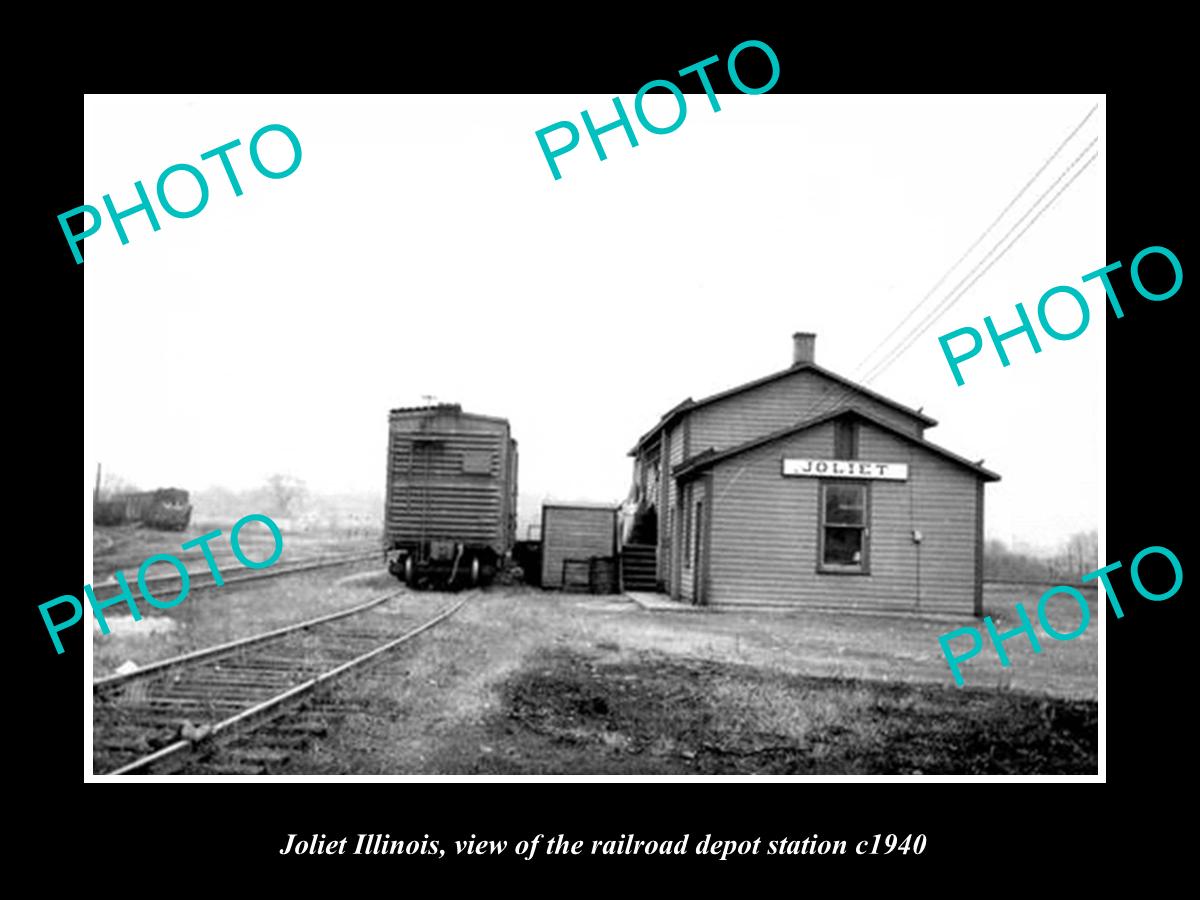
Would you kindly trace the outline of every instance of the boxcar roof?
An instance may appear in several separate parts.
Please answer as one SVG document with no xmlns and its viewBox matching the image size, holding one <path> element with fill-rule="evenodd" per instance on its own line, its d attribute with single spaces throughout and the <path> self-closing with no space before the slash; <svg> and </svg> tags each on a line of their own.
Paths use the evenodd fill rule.
<svg viewBox="0 0 1200 900">
<path fill-rule="evenodd" d="M 686 479 L 725 460 L 774 442 L 782 440 L 816 426 L 846 415 L 856 416 L 889 433 L 969 469 L 985 481 L 999 481 L 1001 476 L 989 470 L 933 443 L 900 430 L 859 408 L 851 404 L 842 406 L 832 411 L 719 452 L 709 449 L 697 454 L 675 466 L 671 473 L 681 479 Z"/>
<path fill-rule="evenodd" d="M 588 501 L 571 502 L 565 501 L 548 501 L 542 503 L 543 508 L 614 511 L 620 508 L 622 504 L 612 502 L 606 503 L 602 502 Z"/>
<path fill-rule="evenodd" d="M 465 418 L 503 423 L 506 425 L 510 424 L 506 418 L 468 412 L 464 412 L 460 404 L 446 404 L 393 408 L 389 411 L 391 416 L 402 416 L 420 413 L 445 413 Z"/>
<path fill-rule="evenodd" d="M 390 410 L 393 413 L 400 413 L 439 410 L 450 412 L 462 412 L 461 405 L 456 403 L 444 403 L 440 404 L 432 404 L 406 407 L 394 408 Z"/>
<path fill-rule="evenodd" d="M 812 362 L 795 364 L 787 368 L 696 401 L 689 397 L 664 414 L 656 425 L 642 436 L 628 455 L 634 456 L 664 428 L 687 412 L 799 373 L 808 371 L 816 373 L 875 400 L 907 414 L 920 421 L 928 428 L 938 425 L 936 420 L 824 368 Z"/>
</svg>

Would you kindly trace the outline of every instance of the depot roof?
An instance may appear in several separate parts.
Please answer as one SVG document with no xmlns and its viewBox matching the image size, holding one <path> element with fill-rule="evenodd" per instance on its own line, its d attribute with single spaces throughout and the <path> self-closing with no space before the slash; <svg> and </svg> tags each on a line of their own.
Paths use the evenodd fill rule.
<svg viewBox="0 0 1200 900">
<path fill-rule="evenodd" d="M 968 469 L 986 481 L 999 481 L 1000 476 L 977 463 L 972 462 L 924 439 L 903 431 L 851 404 L 842 406 L 828 413 L 721 451 L 710 449 L 701 452 L 673 467 L 672 474 L 677 478 L 684 480 L 710 468 L 720 462 L 772 443 L 785 439 L 837 418 L 848 415 L 855 416 L 889 433 Z"/>
<path fill-rule="evenodd" d="M 663 415 L 658 423 L 641 437 L 628 455 L 634 456 L 666 427 L 681 418 L 684 414 L 724 399 L 785 378 L 803 371 L 813 372 L 872 399 L 905 413 L 929 427 L 937 426 L 937 420 L 886 397 L 811 362 L 796 363 L 785 369 L 695 401 L 689 397 Z"/>
</svg>

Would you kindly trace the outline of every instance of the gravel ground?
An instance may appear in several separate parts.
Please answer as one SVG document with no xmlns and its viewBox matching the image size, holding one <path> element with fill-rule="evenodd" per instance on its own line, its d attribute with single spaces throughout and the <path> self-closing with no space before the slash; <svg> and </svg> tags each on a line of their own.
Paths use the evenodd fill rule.
<svg viewBox="0 0 1200 900">
<path fill-rule="evenodd" d="M 378 665 L 331 688 L 319 703 L 337 710 L 336 720 L 273 760 L 270 772 L 282 774 L 558 773 L 937 772 L 1094 772 L 1096 760 L 1096 626 L 1073 642 L 1045 642 L 1040 656 L 1010 640 L 1011 669 L 1003 670 L 990 652 L 966 664 L 967 690 L 954 689 L 936 637 L 957 625 L 859 616 L 649 613 L 624 600 L 547 593 L 522 587 L 497 587 L 475 595 L 455 617 L 406 646 Z M 235 745 L 227 753 L 233 757 L 250 752 Z"/>
</svg>

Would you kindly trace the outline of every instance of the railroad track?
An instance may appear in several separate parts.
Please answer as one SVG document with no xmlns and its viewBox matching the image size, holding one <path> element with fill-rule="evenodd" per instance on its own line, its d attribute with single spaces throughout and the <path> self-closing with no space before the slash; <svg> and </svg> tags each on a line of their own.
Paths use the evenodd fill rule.
<svg viewBox="0 0 1200 900">
<path fill-rule="evenodd" d="M 301 560 L 288 564 L 277 564 L 265 570 L 250 569 L 228 561 L 219 562 L 224 587 L 250 581 L 284 576 L 296 573 L 337 566 L 363 561 L 382 559 L 383 554 L 378 549 L 342 555 Z M 145 578 L 146 586 L 154 593 L 156 589 L 175 590 L 181 582 L 181 577 L 177 571 Z M 190 592 L 215 587 L 216 583 L 211 570 L 206 568 L 188 571 Z M 117 587 L 117 582 L 111 576 L 107 581 L 97 584 L 95 589 L 99 592 Z M 136 578 L 129 577 L 130 590 L 137 596 L 142 595 Z"/>
<path fill-rule="evenodd" d="M 93 683 L 93 771 L 96 775 L 170 771 L 197 753 L 216 748 L 221 738 L 264 724 L 306 700 L 333 679 L 353 672 L 449 618 L 470 598 L 465 598 L 431 616 L 388 603 L 398 597 L 412 595 L 401 589 L 343 611 L 152 664 L 131 673 L 99 679 Z M 296 731 L 314 733 L 321 728 L 309 719 L 296 724 Z"/>
</svg>

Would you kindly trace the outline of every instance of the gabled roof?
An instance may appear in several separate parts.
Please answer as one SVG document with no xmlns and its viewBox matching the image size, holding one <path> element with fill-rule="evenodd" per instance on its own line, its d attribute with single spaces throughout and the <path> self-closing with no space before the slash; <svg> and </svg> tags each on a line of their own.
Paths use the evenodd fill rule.
<svg viewBox="0 0 1200 900">
<path fill-rule="evenodd" d="M 690 411 L 782 379 L 802 371 L 814 372 L 854 391 L 909 415 L 921 422 L 927 427 L 933 427 L 939 423 L 934 419 L 815 364 L 811 362 L 795 364 L 785 369 L 696 401 L 689 397 L 663 415 L 658 423 L 641 437 L 628 455 L 634 456 L 666 427 Z"/>
<path fill-rule="evenodd" d="M 904 432 L 853 405 L 846 405 L 827 413 L 719 452 L 710 448 L 695 455 L 672 468 L 672 475 L 682 480 L 706 470 L 720 462 L 777 441 L 785 439 L 814 427 L 847 415 L 856 416 L 889 433 L 968 469 L 986 481 L 999 481 L 999 475 L 983 467 L 926 440 Z"/>
</svg>

